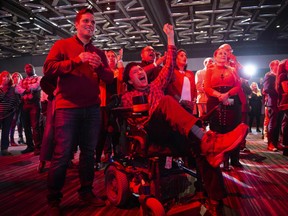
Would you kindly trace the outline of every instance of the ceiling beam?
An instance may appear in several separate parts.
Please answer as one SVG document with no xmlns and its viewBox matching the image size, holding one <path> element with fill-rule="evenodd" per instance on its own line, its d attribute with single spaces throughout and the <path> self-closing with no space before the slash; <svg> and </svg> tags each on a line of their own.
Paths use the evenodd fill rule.
<svg viewBox="0 0 288 216">
<path fill-rule="evenodd" d="M 163 32 L 163 28 L 164 24 L 168 23 L 173 25 L 173 21 L 172 19 L 170 10 L 167 4 L 168 4 L 166 0 L 143 0 L 141 1 L 145 9 L 145 11 L 152 20 L 150 20 L 154 27 L 156 31 L 156 34 L 158 34 L 163 44 L 167 44 L 167 37 L 165 33 Z M 177 46 L 177 42 L 176 33 L 175 35 L 175 42 Z"/>
<path fill-rule="evenodd" d="M 34 25 L 35 23 L 37 27 L 39 27 L 48 33 L 52 35 L 56 34 L 63 38 L 66 38 L 71 36 L 72 35 L 68 33 L 62 29 L 54 25 L 48 20 L 40 14 L 35 13 L 35 14 L 28 10 L 18 2 L 14 1 L 15 0 L 11 0 L 9 1 L 1 1 L 0 4 L 0 8 L 4 8 L 12 14 L 13 14 L 20 17 L 24 20 L 29 20 L 30 17 L 34 18 Z"/>
<path fill-rule="evenodd" d="M 16 55 L 20 55 L 18 54 L 23 55 L 23 53 L 16 50 L 12 48 L 1 45 L 0 46 L 0 50 L 12 53 Z"/>
</svg>

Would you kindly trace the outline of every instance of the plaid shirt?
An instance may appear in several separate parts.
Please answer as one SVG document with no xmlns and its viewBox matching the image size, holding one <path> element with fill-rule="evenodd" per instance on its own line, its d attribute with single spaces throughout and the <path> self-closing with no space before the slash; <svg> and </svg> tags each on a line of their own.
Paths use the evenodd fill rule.
<svg viewBox="0 0 288 216">
<path fill-rule="evenodd" d="M 150 83 L 147 89 L 143 91 L 140 91 L 135 89 L 129 92 L 127 92 L 123 95 L 121 99 L 123 108 L 124 107 L 132 107 L 133 104 L 132 99 L 133 97 L 138 96 L 146 95 L 148 99 L 148 103 L 150 108 L 149 111 L 149 116 L 151 116 L 157 107 L 160 101 L 164 95 L 164 91 L 165 89 L 168 85 L 172 75 L 175 63 L 176 55 L 176 47 L 169 44 L 168 48 L 165 67 L 163 67 L 158 76 L 154 81 Z M 147 118 L 143 118 L 141 122 L 143 122 L 149 120 L 149 117 L 145 117 Z"/>
</svg>

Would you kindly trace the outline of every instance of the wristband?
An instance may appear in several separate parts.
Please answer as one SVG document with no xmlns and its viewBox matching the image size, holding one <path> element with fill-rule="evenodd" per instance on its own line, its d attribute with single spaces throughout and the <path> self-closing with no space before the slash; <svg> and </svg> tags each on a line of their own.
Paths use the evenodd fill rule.
<svg viewBox="0 0 288 216">
<path fill-rule="evenodd" d="M 153 64 L 156 68 L 158 66 L 155 61 Z"/>
</svg>

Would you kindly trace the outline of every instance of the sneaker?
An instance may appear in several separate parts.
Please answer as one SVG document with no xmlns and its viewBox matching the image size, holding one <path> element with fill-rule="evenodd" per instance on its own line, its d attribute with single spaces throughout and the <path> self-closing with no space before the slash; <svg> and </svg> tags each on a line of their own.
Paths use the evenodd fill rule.
<svg viewBox="0 0 288 216">
<path fill-rule="evenodd" d="M 86 204 L 97 207 L 102 207 L 106 205 L 104 201 L 101 199 L 95 196 L 93 192 L 89 192 L 87 193 L 79 194 L 79 200 L 80 200 Z"/>
<path fill-rule="evenodd" d="M 46 161 L 40 161 L 37 167 L 38 174 L 39 173 L 43 173 L 45 169 L 46 163 Z"/>
<path fill-rule="evenodd" d="M 251 152 L 248 148 L 244 147 L 244 148 L 240 150 L 244 153 L 250 153 Z"/>
<path fill-rule="evenodd" d="M 267 149 L 268 150 L 273 152 L 277 152 L 277 148 L 271 143 L 269 143 Z"/>
<path fill-rule="evenodd" d="M 6 148 L 5 150 L 1 150 L 2 157 L 3 156 L 12 156 L 12 152 L 11 154 Z"/>
<path fill-rule="evenodd" d="M 207 160 L 210 164 L 210 165 L 214 167 L 218 167 L 224 160 L 225 153 L 226 153 L 235 149 L 241 142 L 246 136 L 248 131 L 248 127 L 245 123 L 241 123 L 232 131 L 225 134 L 221 134 L 210 131 L 206 132 L 202 139 L 201 144 L 201 152 L 205 155 Z"/>
<path fill-rule="evenodd" d="M 34 148 L 32 147 L 27 147 L 25 150 L 21 151 L 22 154 L 29 153 L 34 151 Z"/>
</svg>

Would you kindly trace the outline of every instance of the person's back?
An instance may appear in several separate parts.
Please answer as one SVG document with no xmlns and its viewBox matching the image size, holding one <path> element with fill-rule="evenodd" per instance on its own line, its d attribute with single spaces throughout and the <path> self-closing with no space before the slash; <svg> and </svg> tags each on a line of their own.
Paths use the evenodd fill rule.
<svg viewBox="0 0 288 216">
<path fill-rule="evenodd" d="M 279 65 L 279 61 L 277 60 L 274 60 L 269 63 L 270 71 L 265 74 L 264 78 L 263 87 L 263 91 L 265 94 L 266 100 L 266 104 L 265 104 L 268 110 L 268 117 L 269 121 L 267 131 L 268 147 L 266 148 L 270 151 L 277 151 L 278 146 L 278 142 L 280 126 L 281 125 L 277 125 L 279 111 L 277 106 L 278 100 L 278 94 L 276 88 L 275 81 L 276 83 L 276 77 Z"/>
<path fill-rule="evenodd" d="M 267 97 L 266 106 L 272 107 L 273 106 L 277 106 L 278 94 L 276 90 L 275 81 L 276 83 L 276 74 L 270 71 L 265 74 L 264 79 L 263 90 Z"/>
</svg>

